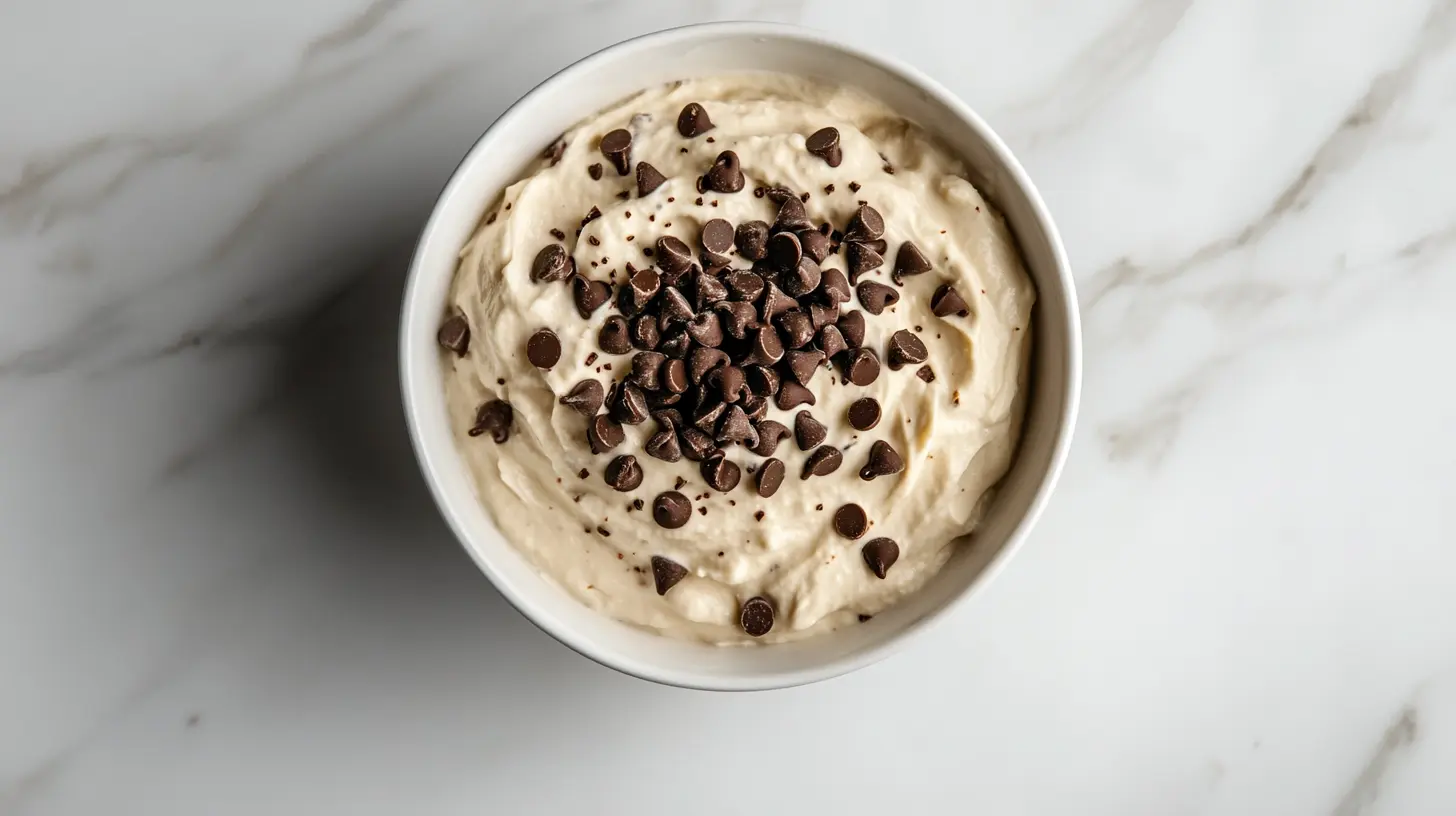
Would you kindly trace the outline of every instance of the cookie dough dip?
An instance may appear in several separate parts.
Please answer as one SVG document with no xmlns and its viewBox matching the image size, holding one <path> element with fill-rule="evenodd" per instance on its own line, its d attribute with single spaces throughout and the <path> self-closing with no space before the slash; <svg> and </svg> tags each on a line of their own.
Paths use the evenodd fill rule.
<svg viewBox="0 0 1456 816">
<path fill-rule="evenodd" d="M 675 637 L 725 644 L 786 641 L 856 625 L 924 585 L 977 523 L 1013 456 L 1021 427 L 1035 292 L 1004 221 L 969 182 L 962 163 L 885 104 L 853 90 L 785 75 L 751 74 L 699 79 L 647 90 L 569 129 L 488 211 L 462 253 L 439 333 L 451 420 L 480 498 L 502 532 L 540 572 L 583 603 L 624 622 Z"/>
</svg>

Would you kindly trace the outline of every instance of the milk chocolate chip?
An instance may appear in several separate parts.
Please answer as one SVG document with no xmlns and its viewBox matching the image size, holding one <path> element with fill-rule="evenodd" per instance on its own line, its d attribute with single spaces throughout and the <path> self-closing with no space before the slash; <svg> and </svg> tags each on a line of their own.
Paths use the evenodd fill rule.
<svg viewBox="0 0 1456 816">
<path fill-rule="evenodd" d="M 652 556 L 651 561 L 651 567 L 658 596 L 664 595 L 688 574 L 687 568 L 671 560 L 661 556 Z M 658 506 L 654 503 L 654 516 Z"/>
</svg>

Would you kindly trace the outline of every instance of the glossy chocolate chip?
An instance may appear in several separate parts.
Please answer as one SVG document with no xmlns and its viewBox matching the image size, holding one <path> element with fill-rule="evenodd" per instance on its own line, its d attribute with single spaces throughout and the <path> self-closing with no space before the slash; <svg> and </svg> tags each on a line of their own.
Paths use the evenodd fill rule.
<svg viewBox="0 0 1456 816">
<path fill-rule="evenodd" d="M 856 504 L 851 503 L 842 506 L 836 510 L 833 519 L 833 525 L 835 530 L 840 536 L 852 540 L 860 538 L 867 532 L 869 525 L 867 515 L 863 508 Z"/>
<path fill-rule="evenodd" d="M 694 426 L 681 430 L 680 435 L 683 455 L 691 461 L 700 462 L 709 457 L 716 449 L 713 438 L 706 432 Z"/>
<path fill-rule="evenodd" d="M 931 299 L 932 312 L 937 316 L 944 317 L 955 315 L 962 317 L 968 316 L 970 312 L 969 306 L 952 285 L 947 283 L 939 286 L 935 291 Z"/>
<path fill-rule="evenodd" d="M 632 137 L 630 132 L 624 129 L 614 129 L 603 136 L 600 145 L 601 152 L 612 164 L 620 176 L 624 176 L 628 174 L 630 167 L 630 150 L 632 142 Z"/>
<path fill-rule="evenodd" d="M 676 491 L 667 491 L 657 496 L 653 503 L 653 517 L 659 526 L 669 529 L 676 529 L 685 525 L 691 516 L 691 504 L 686 496 Z"/>
<path fill-rule="evenodd" d="M 651 351 L 656 350 L 661 340 L 661 336 L 656 316 L 651 314 L 641 314 L 632 320 L 630 331 L 630 337 L 632 345 L 644 351 Z"/>
<path fill-rule="evenodd" d="M 767 262 L 772 268 L 782 271 L 792 270 L 796 267 L 803 256 L 802 246 L 799 239 L 795 234 L 788 232 L 781 232 L 774 235 L 768 240 L 767 249 Z"/>
<path fill-rule="evenodd" d="M 801 476 L 801 480 L 806 480 L 813 476 L 825 476 L 831 474 L 841 466 L 843 459 L 842 451 L 832 446 L 822 444 L 806 459 Z"/>
<path fill-rule="evenodd" d="M 810 258 L 806 256 L 800 259 L 796 267 L 792 270 L 784 273 L 781 277 L 781 288 L 789 295 L 797 298 L 805 296 L 815 291 L 820 285 L 822 278 L 822 269 Z"/>
<path fill-rule="evenodd" d="M 695 304 L 700 311 L 715 304 L 726 301 L 729 295 L 726 285 L 717 277 L 707 271 L 700 271 L 695 277 L 694 282 Z"/>
<path fill-rule="evenodd" d="M 602 281 L 588 279 L 577 275 L 573 281 L 573 298 L 579 315 L 584 319 L 588 319 L 596 310 L 610 299 L 611 289 L 609 285 Z"/>
<path fill-rule="evenodd" d="M 825 360 L 824 354 L 817 350 L 797 350 L 785 352 L 784 365 L 790 373 L 795 382 L 805 386 L 809 386 L 814 376 L 823 365 Z"/>
<path fill-rule="evenodd" d="M 796 443 L 801 451 L 808 451 L 818 447 L 824 442 L 828 432 L 826 427 L 816 419 L 807 410 L 798 412 L 795 418 L 794 433 Z"/>
<path fill-rule="evenodd" d="M 496 443 L 500 444 L 508 441 L 513 421 L 514 412 L 510 403 L 504 400 L 497 399 L 484 402 L 477 410 L 474 424 L 468 431 L 468 435 L 472 437 L 489 434 Z"/>
<path fill-rule="evenodd" d="M 643 351 L 636 354 L 632 359 L 632 368 L 628 376 L 632 383 L 646 391 L 655 391 L 660 389 L 660 373 L 663 365 L 666 361 L 666 356 L 658 352 L 652 351 Z"/>
<path fill-rule="evenodd" d="M 879 359 L 873 350 L 861 347 L 857 349 L 853 349 L 845 361 L 845 376 L 853 384 L 859 386 L 867 386 L 873 383 L 879 375 L 881 367 Z"/>
<path fill-rule="evenodd" d="M 788 198 L 783 199 L 771 229 L 774 232 L 780 232 L 797 233 L 803 230 L 812 229 L 814 225 L 809 220 L 802 202 L 798 197 L 791 194 Z"/>
<path fill-rule="evenodd" d="M 598 333 L 598 343 L 601 349 L 610 354 L 624 354 L 630 352 L 632 345 L 626 319 L 618 315 L 612 315 L 607 317 Z"/>
<path fill-rule="evenodd" d="M 599 414 L 588 423 L 587 434 L 590 448 L 593 454 L 599 455 L 613 449 L 624 441 L 625 435 L 622 426 L 606 414 Z"/>
<path fill-rule="evenodd" d="M 843 272 L 834 268 L 822 269 L 822 280 L 818 296 L 830 307 L 836 308 L 840 305 L 849 301 L 851 296 L 851 287 Z"/>
<path fill-rule="evenodd" d="M 770 367 L 762 365 L 752 365 L 745 368 L 745 372 L 750 390 L 757 395 L 766 397 L 775 395 L 780 388 L 781 380 L 780 376 L 776 370 Z"/>
<path fill-rule="evenodd" d="M 873 315 L 880 315 L 889 307 L 899 302 L 900 297 L 898 292 L 891 286 L 874 281 L 865 281 L 858 284 L 856 292 L 860 302 L 866 311 Z"/>
<path fill-rule="evenodd" d="M 550 369 L 559 361 L 561 354 L 561 347 L 559 339 L 550 329 L 540 329 L 528 339 L 526 347 L 526 355 L 532 365 L 541 369 Z"/>
<path fill-rule="evenodd" d="M 693 384 L 702 384 L 709 372 L 718 367 L 729 364 L 729 356 L 724 352 L 715 348 L 695 348 L 691 353 L 687 365 L 689 377 Z"/>
<path fill-rule="evenodd" d="M 782 484 L 786 474 L 786 468 L 783 462 L 776 458 L 770 458 L 761 464 L 755 474 L 757 495 L 766 498 L 773 496 Z"/>
<path fill-rule="evenodd" d="M 677 433 L 672 427 L 662 427 L 646 442 L 645 449 L 650 456 L 668 462 L 678 462 L 682 457 L 682 451 L 679 444 Z"/>
<path fill-rule="evenodd" d="M 848 345 L 839 328 L 835 325 L 827 325 L 820 329 L 816 342 L 819 349 L 827 358 L 831 358 L 849 349 Z"/>
<path fill-rule="evenodd" d="M 881 215 L 875 208 L 867 204 L 861 204 L 849 221 L 844 233 L 846 240 L 865 242 L 878 240 L 883 236 L 885 224 Z"/>
<path fill-rule="evenodd" d="M 772 456 L 780 442 L 790 434 L 789 428 L 774 420 L 765 419 L 758 422 L 756 428 L 759 435 L 759 443 L 751 448 L 753 452 L 761 456 Z"/>
<path fill-rule="evenodd" d="M 757 311 L 751 303 L 735 301 L 717 303 L 714 308 L 720 314 L 720 322 L 725 333 L 732 338 L 741 340 L 746 338 L 749 330 L 757 324 Z"/>
<path fill-rule="evenodd" d="M 724 334 L 718 314 L 714 311 L 709 310 L 698 313 L 688 324 L 687 330 L 689 334 L 696 342 L 705 347 L 715 348 L 721 345 L 724 339 Z"/>
<path fill-rule="evenodd" d="M 610 412 L 613 419 L 622 424 L 636 425 L 646 421 L 650 414 L 650 410 L 642 390 L 635 385 L 623 382 L 616 390 L 615 399 L 611 401 Z"/>
<path fill-rule="evenodd" d="M 643 161 L 636 164 L 636 176 L 637 192 L 639 197 L 644 197 L 655 191 L 667 181 L 666 177 L 652 165 L 647 162 Z"/>
<path fill-rule="evenodd" d="M 877 400 L 871 397 L 864 397 L 851 404 L 847 412 L 848 419 L 852 427 L 860 431 L 868 431 L 877 426 L 881 417 L 881 407 Z"/>
<path fill-rule="evenodd" d="M 604 473 L 604 479 L 608 485 L 618 492 L 630 492 L 640 486 L 644 477 L 643 470 L 634 456 L 630 455 L 622 455 L 613 459 L 608 465 Z"/>
<path fill-rule="evenodd" d="M 866 481 L 870 481 L 880 476 L 891 475 L 901 472 L 904 468 L 904 461 L 897 451 L 887 442 L 877 439 L 872 445 L 866 464 L 860 469 L 860 478 Z"/>
<path fill-rule="evenodd" d="M 901 281 L 903 277 L 922 274 L 931 270 L 932 266 L 928 259 L 915 244 L 909 241 L 905 241 L 901 244 L 897 253 L 895 265 L 892 276 L 897 283 Z"/>
<path fill-rule="evenodd" d="M 898 330 L 892 336 L 889 343 L 887 358 L 892 370 L 898 370 L 906 365 L 923 363 L 928 357 L 928 351 L 921 339 L 909 330 Z"/>
<path fill-rule="evenodd" d="M 594 416 L 602 406 L 604 399 L 604 389 L 600 382 L 594 379 L 588 379 L 578 383 L 564 396 L 559 399 L 560 404 L 571 408 L 583 416 L 588 417 Z"/>
<path fill-rule="evenodd" d="M 829 167 L 838 167 L 842 161 L 842 152 L 839 131 L 833 127 L 825 127 L 810 135 L 806 141 L 806 148 L 808 152 L 824 160 Z"/>
<path fill-rule="evenodd" d="M 864 244 L 856 242 L 849 242 L 845 251 L 848 271 L 848 279 L 851 284 L 858 283 L 861 276 L 883 265 L 884 261 L 883 256 L 872 248 Z"/>
<path fill-rule="evenodd" d="M 813 338 L 815 333 L 810 315 L 801 311 L 794 311 L 783 314 L 778 321 L 781 339 L 786 348 L 793 349 L 804 348 Z"/>
<path fill-rule="evenodd" d="M 843 314 L 837 322 L 837 326 L 845 341 L 850 348 L 857 348 L 863 345 L 866 329 L 866 322 L 863 314 L 855 309 Z"/>
<path fill-rule="evenodd" d="M 772 605 L 765 597 L 755 597 L 744 602 L 740 614 L 740 623 L 745 632 L 753 637 L 762 637 L 770 632 L 774 624 L 774 610 Z"/>
<path fill-rule="evenodd" d="M 740 256 L 752 261 L 765 259 L 767 243 L 769 235 L 769 225 L 763 221 L 753 220 L 742 223 L 738 226 L 735 233 L 735 242 Z"/>
<path fill-rule="evenodd" d="M 680 277 L 688 271 L 693 265 L 693 254 L 691 250 L 684 242 L 671 235 L 661 237 L 656 241 L 654 258 L 657 265 L 666 274 L 673 277 Z"/>
<path fill-rule="evenodd" d="M 462 357 L 468 351 L 470 336 L 469 323 L 463 315 L 455 315 L 446 320 L 437 333 L 437 342 L 444 348 Z"/>
<path fill-rule="evenodd" d="M 741 470 L 739 466 L 722 455 L 717 455 L 709 458 L 701 463 L 700 470 L 702 477 L 712 489 L 721 492 L 730 492 L 738 485 L 741 479 Z"/>
<path fill-rule="evenodd" d="M 797 382 L 790 380 L 783 382 L 775 398 L 775 405 L 782 410 L 789 410 L 800 405 L 815 405 L 815 395 L 806 387 Z"/>
<path fill-rule="evenodd" d="M 659 380 L 663 389 L 674 394 L 683 394 L 689 386 L 686 363 L 679 359 L 669 359 L 664 363 L 660 373 Z"/>
<path fill-rule="evenodd" d="M 876 538 L 866 543 L 862 550 L 863 557 L 869 569 L 880 579 L 884 579 L 888 571 L 899 558 L 899 548 L 895 541 L 888 538 Z"/>
<path fill-rule="evenodd" d="M 772 325 L 761 325 L 752 332 L 752 339 L 749 353 L 745 361 L 750 364 L 767 365 L 774 365 L 783 357 L 784 347 L 777 331 Z"/>
<path fill-rule="evenodd" d="M 659 596 L 663 596 L 688 575 L 688 570 L 680 564 L 661 556 L 652 556 L 651 561 L 651 569 L 653 574 L 656 591 Z M 657 503 L 654 503 L 654 515 L 656 515 Z"/>
<path fill-rule="evenodd" d="M 714 125 L 711 121 L 708 114 L 702 105 L 695 102 L 690 102 L 682 109 L 677 120 L 677 128 L 679 133 L 686 138 L 692 138 L 713 129 Z"/>
<path fill-rule="evenodd" d="M 805 230 L 797 234 L 804 256 L 811 258 L 817 263 L 822 263 L 830 253 L 830 238 L 817 230 Z"/>
<path fill-rule="evenodd" d="M 718 156 L 713 165 L 704 178 L 707 189 L 722 193 L 735 193 L 743 189 L 745 182 L 738 155 L 732 151 L 724 151 Z"/>
<path fill-rule="evenodd" d="M 572 272 L 568 254 L 561 244 L 549 244 L 541 249 L 534 259 L 531 270 L 531 276 L 532 280 L 539 283 L 560 281 L 566 279 Z"/>
</svg>

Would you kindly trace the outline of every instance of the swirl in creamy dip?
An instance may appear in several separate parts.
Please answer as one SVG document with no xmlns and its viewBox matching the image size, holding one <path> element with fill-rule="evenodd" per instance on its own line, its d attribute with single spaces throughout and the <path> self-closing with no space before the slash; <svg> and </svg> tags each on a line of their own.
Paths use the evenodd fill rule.
<svg viewBox="0 0 1456 816">
<path fill-rule="evenodd" d="M 478 492 L 503 534 L 548 578 L 589 606 L 631 625 L 713 643 L 778 642 L 854 625 L 924 585 L 977 523 L 994 485 L 1010 467 L 1022 417 L 1034 290 L 1004 221 L 970 183 L 960 162 L 882 103 L 853 90 L 786 75 L 754 74 L 697 79 L 642 92 L 579 123 L 491 208 L 462 252 L 446 315 L 454 317 L 444 383 L 452 422 Z M 770 397 L 764 416 L 792 430 L 804 410 L 825 429 L 822 444 L 842 451 L 843 465 L 829 474 L 800 478 L 811 455 L 790 434 L 773 453 L 787 473 L 776 493 L 763 499 L 754 488 L 766 458 L 734 442 L 719 445 L 742 478 L 728 493 L 712 489 L 699 462 L 656 459 L 644 449 L 662 427 L 656 419 L 623 427 L 624 442 L 598 456 L 587 445 L 587 418 L 560 400 L 586 379 L 597 379 L 606 391 L 631 372 L 635 353 L 609 354 L 598 343 L 603 321 L 615 313 L 629 273 L 662 263 L 657 241 L 673 235 L 699 255 L 705 222 L 776 222 L 784 195 L 764 193 L 775 186 L 799 193 L 810 223 L 830 225 L 834 250 L 819 266 L 847 273 L 848 242 L 838 241 L 863 202 L 883 216 L 884 264 L 858 279 L 891 286 L 899 301 L 871 315 L 858 290 L 838 311 L 865 316 L 864 345 L 883 363 L 877 377 L 865 387 L 847 382 L 844 354 L 810 379 L 814 403 L 781 410 Z M 570 283 L 533 281 L 533 262 L 552 243 L 562 244 L 580 276 L 611 285 L 612 298 L 584 319 Z M 746 183 L 738 193 L 700 189 L 701 180 L 725 150 L 735 153 Z M 653 520 L 655 497 L 676 489 L 691 502 L 687 522 L 670 529 Z M 861 477 L 875 442 L 884 442 L 903 459 L 903 470 L 868 480 Z M 527 340 L 545 328 L 558 338 L 560 359 L 545 370 L 528 359 Z M 897 257 L 907 241 L 920 250 L 931 270 L 895 281 Z M 892 368 L 892 346 L 909 335 L 923 343 L 929 359 Z M 700 103 L 712 128 L 689 137 L 678 130 L 679 115 L 689 103 Z M 865 397 L 877 402 L 882 415 L 868 431 L 855 429 L 849 407 Z M 884 552 L 865 553 L 870 541 L 896 541 L 899 556 L 880 578 L 871 566 Z M 947 285 L 964 300 L 966 313 L 934 314 L 932 302 Z M 625 493 L 607 483 L 632 484 L 635 476 L 607 467 L 623 455 L 634 456 L 642 483 Z M 832 167 L 822 138 L 806 147 L 806 139 L 827 126 L 837 130 L 839 162 Z M 667 180 L 643 196 L 637 189 L 640 162 L 647 162 Z M 853 510 L 836 523 L 836 511 L 850 503 L 863 509 L 869 529 L 856 539 Z M 659 595 L 654 584 L 653 556 L 668 566 L 671 588 Z M 476 430 L 480 407 L 498 399 L 510 405 Z M 737 246 L 727 253 L 733 271 L 755 268 Z M 627 152 L 602 137 L 619 128 L 631 134 Z M 756 639 L 745 630 L 761 625 L 771 615 L 771 630 Z M 695 269 L 679 286 L 692 304 Z M 692 405 L 677 405 L 692 422 Z"/>
</svg>

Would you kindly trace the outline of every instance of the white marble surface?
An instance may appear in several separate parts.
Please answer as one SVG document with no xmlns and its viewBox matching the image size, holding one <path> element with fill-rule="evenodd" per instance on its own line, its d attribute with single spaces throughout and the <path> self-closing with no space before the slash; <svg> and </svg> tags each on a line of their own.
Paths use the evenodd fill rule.
<svg viewBox="0 0 1456 816">
<path fill-rule="evenodd" d="M 0 5 L 0 561 L 0 814 L 893 813 L 1419 816 L 1456 813 L 1456 280 L 1456 3 L 1451 0 L 1150 0 L 691 2 L 683 0 L 274 0 L 267 2 L 16 0 Z M 1019 152 L 1059 219 L 1082 286 L 1087 355 L 1084 410 L 1071 463 L 1049 513 L 1008 572 L 928 637 L 888 662 L 838 681 L 785 692 L 731 696 L 659 688 L 591 665 L 530 627 L 478 575 L 435 515 L 409 458 L 396 399 L 392 332 L 405 248 L 458 157 L 504 106 L 564 63 L 638 31 L 731 16 L 803 22 L 911 59 L 977 106 Z"/>
</svg>

